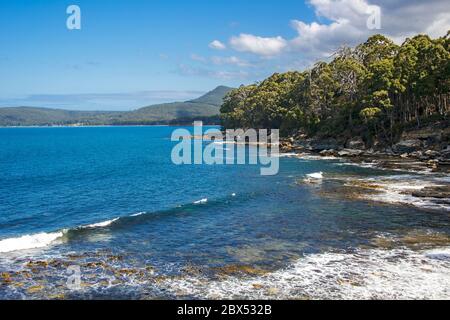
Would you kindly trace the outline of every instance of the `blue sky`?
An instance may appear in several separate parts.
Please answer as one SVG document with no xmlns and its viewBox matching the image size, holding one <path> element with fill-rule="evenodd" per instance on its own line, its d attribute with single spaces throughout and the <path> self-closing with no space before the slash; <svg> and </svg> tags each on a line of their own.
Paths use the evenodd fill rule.
<svg viewBox="0 0 450 320">
<path fill-rule="evenodd" d="M 341 41 L 351 45 L 363 40 L 373 32 L 351 33 L 348 24 L 342 25 L 338 16 L 349 17 L 355 30 L 362 27 L 355 16 L 361 4 L 374 5 L 364 0 L 313 0 L 306 2 L 299 0 L 116 0 L 13 0 L 0 0 L 0 106 L 14 106 L 21 105 L 91 110 L 126 110 L 161 102 L 191 99 L 219 85 L 237 86 L 261 80 L 274 72 L 305 68 L 318 59 L 325 58 Z M 379 31 L 402 40 L 408 32 L 423 31 L 438 19 L 442 1 L 435 0 L 436 14 L 416 30 L 406 26 L 404 30 L 388 26 L 390 20 L 398 20 L 394 11 L 410 8 L 406 1 L 398 1 L 400 7 L 391 6 L 385 28 Z M 81 8 L 81 30 L 67 30 L 66 25 L 66 8 L 73 3 Z M 338 34 L 332 25 L 337 23 L 342 30 Z M 448 25 L 445 18 L 439 29 L 445 29 Z M 379 7 L 387 6 L 386 1 L 379 0 Z"/>
</svg>

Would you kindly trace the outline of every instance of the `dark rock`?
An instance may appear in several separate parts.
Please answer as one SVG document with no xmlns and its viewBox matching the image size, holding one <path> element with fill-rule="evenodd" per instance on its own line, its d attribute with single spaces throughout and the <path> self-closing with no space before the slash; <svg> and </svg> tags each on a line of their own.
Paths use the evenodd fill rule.
<svg viewBox="0 0 450 320">
<path fill-rule="evenodd" d="M 447 148 L 443 149 L 440 153 L 440 157 L 446 160 L 450 160 L 450 149 L 448 145 Z"/>
<path fill-rule="evenodd" d="M 436 151 L 432 150 L 426 150 L 428 151 L 424 152 L 424 156 L 428 157 L 429 158 L 436 158 L 440 156 L 440 153 Z"/>
<path fill-rule="evenodd" d="M 328 139 L 312 140 L 310 143 L 310 149 L 315 152 L 322 152 L 320 151 L 335 149 L 333 150 L 340 149 L 341 145 L 336 139 L 330 138 Z"/>
<path fill-rule="evenodd" d="M 440 186 L 438 187 L 426 187 L 421 190 L 413 192 L 412 195 L 416 197 L 427 198 L 436 198 L 441 199 L 450 198 L 450 186 Z"/>
<path fill-rule="evenodd" d="M 309 139 L 305 139 L 301 138 L 303 139 L 296 139 L 293 145 L 294 145 L 295 148 L 310 149 L 311 149 L 311 140 Z"/>
<path fill-rule="evenodd" d="M 431 147 L 440 144 L 442 140 L 443 136 L 443 131 L 435 126 L 429 126 L 427 127 L 404 132 L 401 139 L 403 141 L 414 140 L 418 140 L 422 141 L 427 147 Z"/>
<path fill-rule="evenodd" d="M 411 152 L 420 151 L 423 147 L 423 142 L 420 140 L 416 139 L 414 140 L 403 140 L 393 146 L 393 151 L 398 154 L 413 153 Z"/>
</svg>

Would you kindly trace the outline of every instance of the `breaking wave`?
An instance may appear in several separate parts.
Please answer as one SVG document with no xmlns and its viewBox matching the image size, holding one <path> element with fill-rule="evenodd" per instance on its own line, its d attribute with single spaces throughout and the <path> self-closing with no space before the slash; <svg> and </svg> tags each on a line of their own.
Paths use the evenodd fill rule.
<svg viewBox="0 0 450 320">
<path fill-rule="evenodd" d="M 20 237 L 4 239 L 5 240 L 0 240 L 0 253 L 6 253 L 21 250 L 33 249 L 45 247 L 47 246 L 64 235 L 64 231 L 58 231 L 60 232 L 46 233 L 41 233 L 29 235 L 25 235 Z"/>
<path fill-rule="evenodd" d="M 199 210 L 207 209 L 208 207 L 217 205 L 231 198 L 235 198 L 237 194 L 233 193 L 227 198 L 210 201 L 206 198 L 194 202 L 189 204 L 178 206 L 164 210 L 151 212 L 139 212 L 128 216 L 124 216 L 100 222 L 63 229 L 53 232 L 45 232 L 27 235 L 0 240 L 0 253 L 6 253 L 16 251 L 41 248 L 51 245 L 58 240 L 70 241 L 74 236 L 87 234 L 85 233 L 108 228 L 111 232 L 116 228 L 121 228 L 140 223 L 148 219 L 155 219 L 159 217 L 180 213 L 184 212 L 187 209 L 197 208 Z"/>
</svg>

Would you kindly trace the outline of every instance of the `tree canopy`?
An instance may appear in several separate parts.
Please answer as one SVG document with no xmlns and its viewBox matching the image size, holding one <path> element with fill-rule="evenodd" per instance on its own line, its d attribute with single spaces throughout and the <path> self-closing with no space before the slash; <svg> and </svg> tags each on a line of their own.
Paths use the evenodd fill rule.
<svg viewBox="0 0 450 320">
<path fill-rule="evenodd" d="M 449 113 L 450 67 L 450 32 L 445 36 L 438 39 L 432 39 L 426 35 L 420 35 L 407 39 L 400 47 L 383 35 L 374 35 L 365 42 L 353 48 L 345 47 L 340 48 L 329 62 L 318 62 L 311 69 L 301 72 L 276 73 L 260 83 L 241 87 L 232 91 L 227 95 L 221 108 L 222 123 L 225 128 L 279 128 L 282 135 L 287 136 L 300 131 L 310 135 L 332 136 L 345 134 L 351 136 L 356 134 L 360 135 L 369 143 L 375 138 L 392 144 L 404 127 L 413 124 L 419 125 L 431 118 L 446 119 Z"/>
</svg>

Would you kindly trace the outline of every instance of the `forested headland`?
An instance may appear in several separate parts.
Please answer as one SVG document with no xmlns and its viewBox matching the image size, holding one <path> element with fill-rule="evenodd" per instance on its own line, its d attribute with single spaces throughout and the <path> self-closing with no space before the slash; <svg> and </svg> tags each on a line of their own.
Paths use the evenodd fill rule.
<svg viewBox="0 0 450 320">
<path fill-rule="evenodd" d="M 365 42 L 353 48 L 341 46 L 327 62 L 317 62 L 311 69 L 300 72 L 295 71 L 274 74 L 262 82 L 237 88 L 227 95 L 221 108 L 222 125 L 226 128 L 265 128 L 280 129 L 280 134 L 285 137 L 302 134 L 311 137 L 339 137 L 345 139 L 360 137 L 368 147 L 378 144 L 391 146 L 400 139 L 402 132 L 409 128 L 420 127 L 430 123 L 436 123 L 448 127 L 450 76 L 450 31 L 445 37 L 433 39 L 426 35 L 419 35 L 405 40 L 403 44 L 398 45 L 383 35 L 374 35 Z"/>
</svg>

